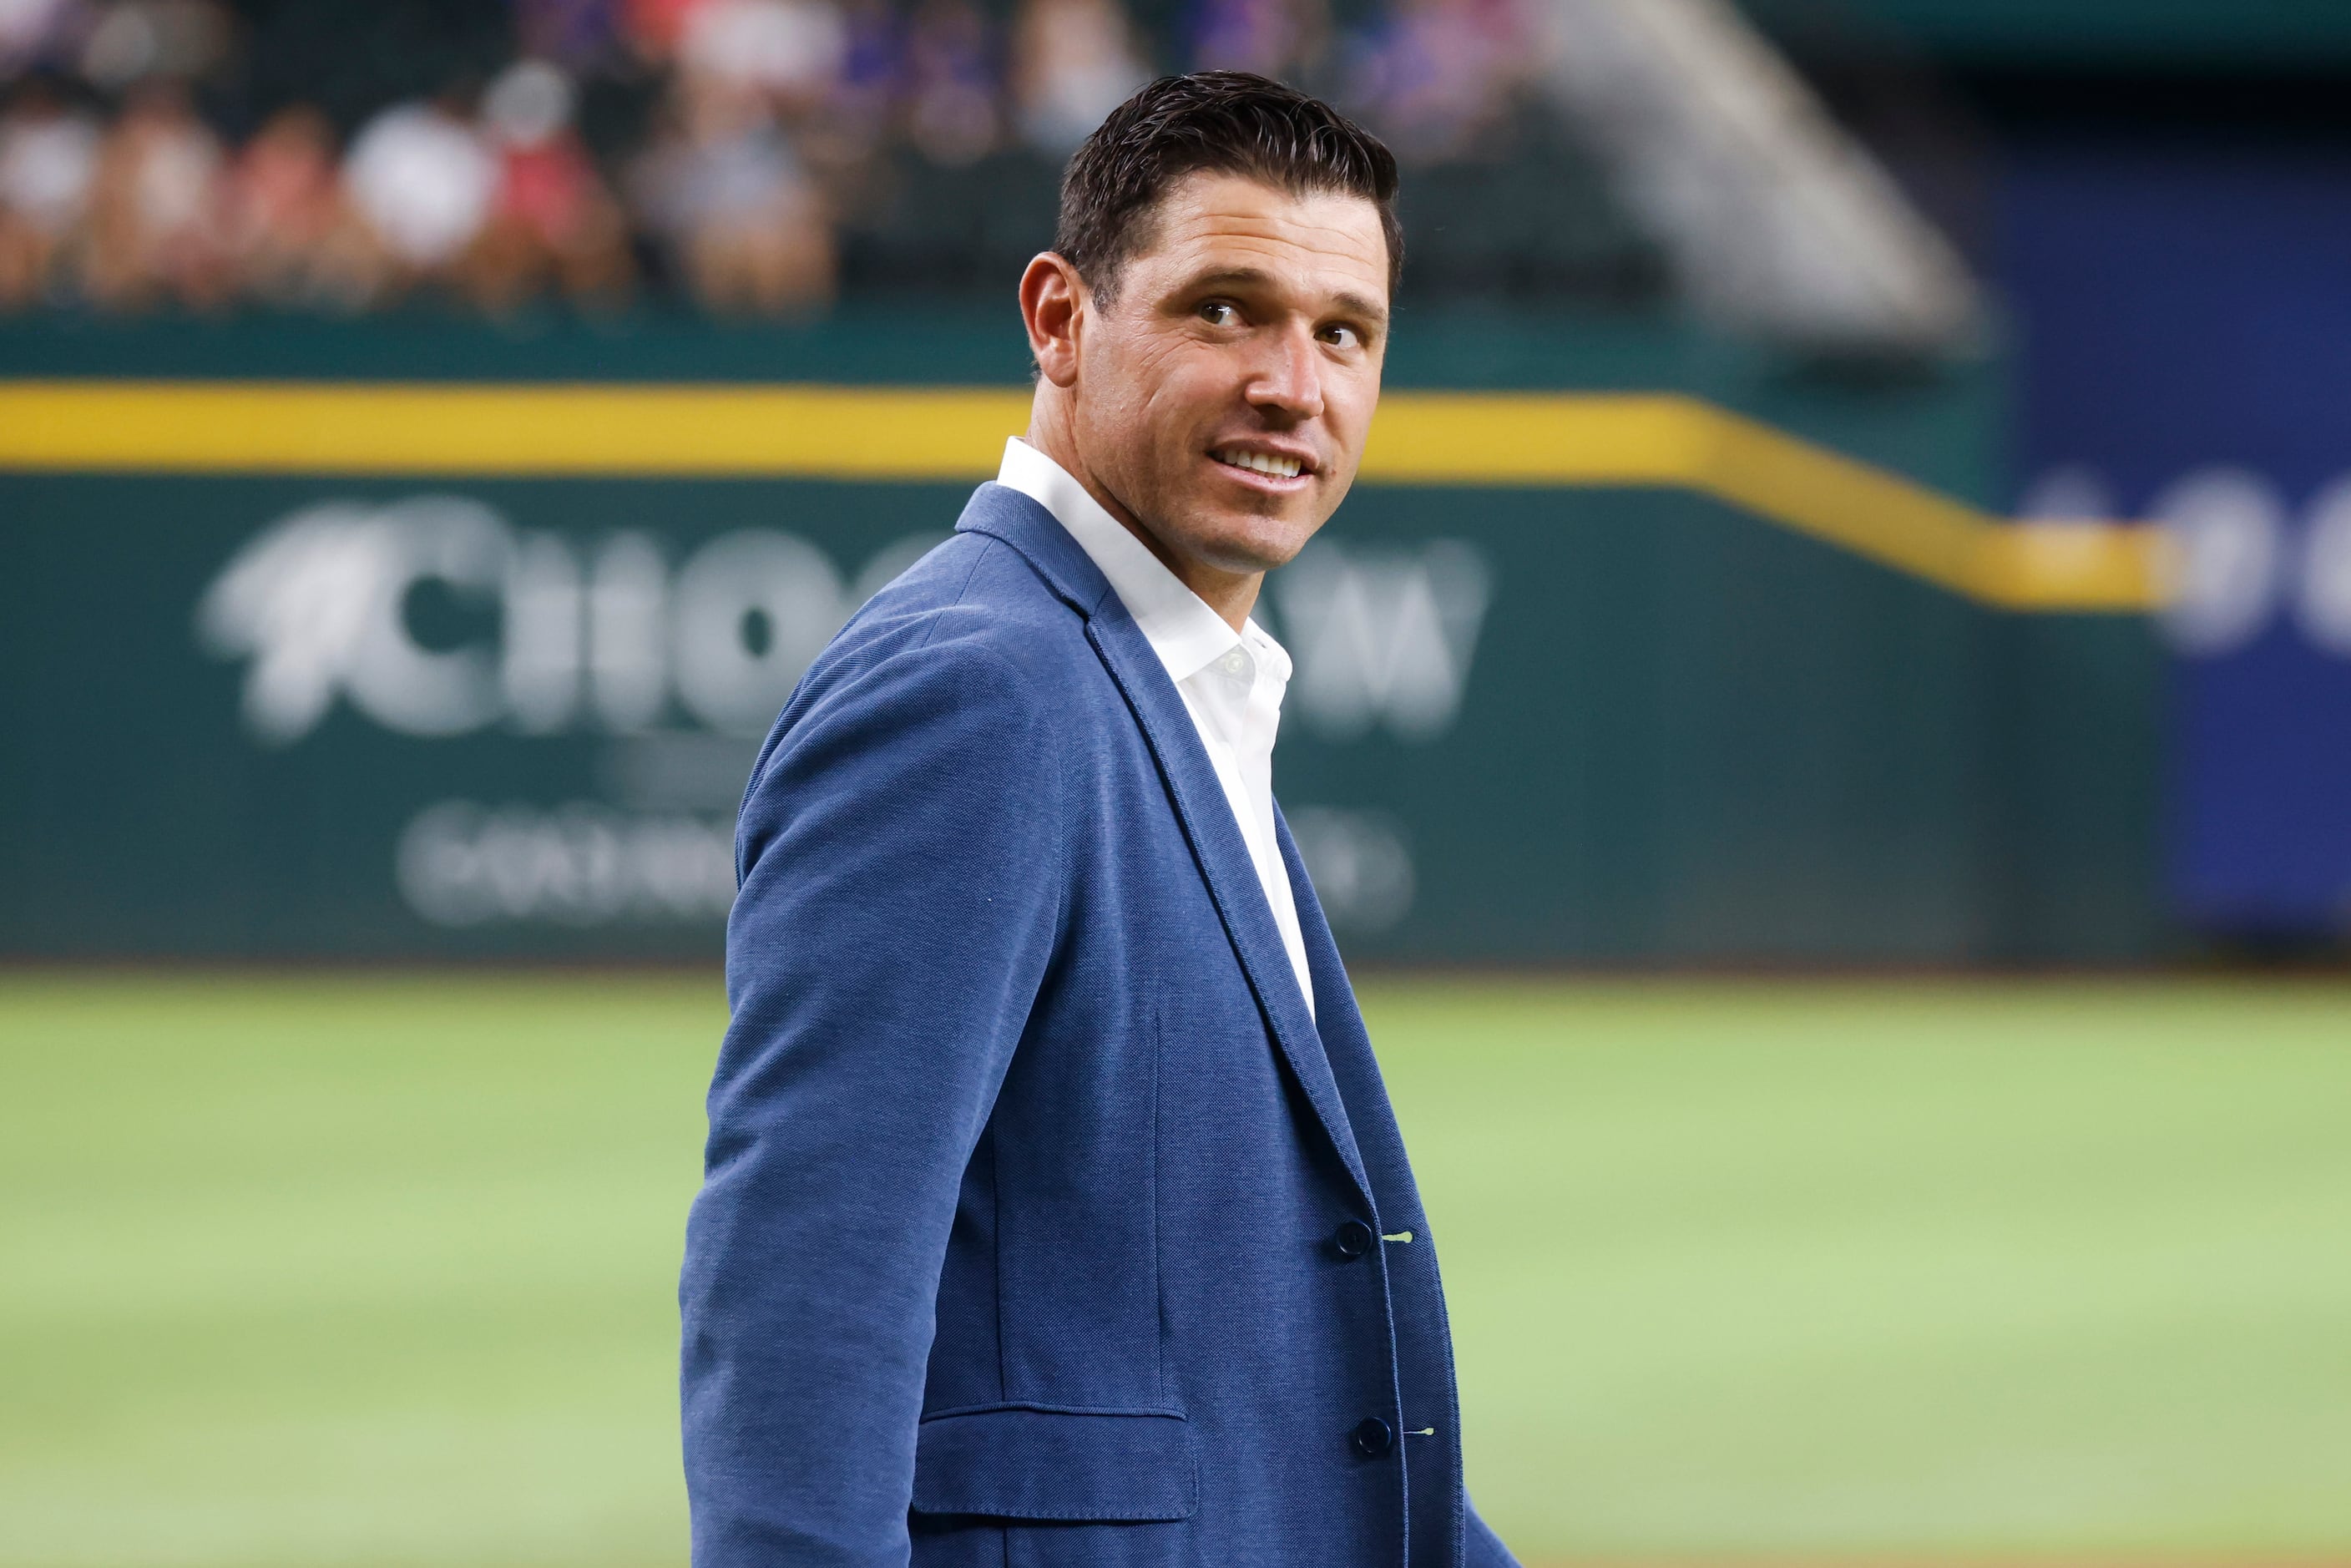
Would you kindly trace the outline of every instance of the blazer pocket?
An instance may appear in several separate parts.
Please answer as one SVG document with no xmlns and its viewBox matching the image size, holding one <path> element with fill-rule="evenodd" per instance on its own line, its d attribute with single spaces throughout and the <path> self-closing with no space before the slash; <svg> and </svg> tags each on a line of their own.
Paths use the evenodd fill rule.
<svg viewBox="0 0 2351 1568">
<path fill-rule="evenodd" d="M 925 1419 L 919 1427 L 912 1506 L 916 1512 L 1058 1521 L 1169 1521 L 1189 1518 L 1196 1506 L 1196 1470 L 1189 1427 L 1182 1416 L 1164 1411 L 1086 1411 L 1004 1405 L 941 1414 Z"/>
</svg>

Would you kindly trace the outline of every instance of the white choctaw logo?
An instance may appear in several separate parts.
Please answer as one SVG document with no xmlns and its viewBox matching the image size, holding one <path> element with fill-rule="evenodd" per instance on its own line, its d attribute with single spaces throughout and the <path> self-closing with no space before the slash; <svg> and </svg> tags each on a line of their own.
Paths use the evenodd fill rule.
<svg viewBox="0 0 2351 1568">
<path fill-rule="evenodd" d="M 465 497 L 424 496 L 381 506 L 330 501 L 289 515 L 248 542 L 208 590 L 197 612 L 198 634 L 214 653 L 250 659 L 241 702 L 248 727 L 266 742 L 287 745 L 312 731 L 340 698 L 390 730 L 420 737 L 460 736 L 502 722 L 525 734 L 552 734 L 585 727 L 628 734 L 661 724 L 673 697 L 702 726 L 731 734 L 763 734 L 809 664 L 854 609 L 945 536 L 913 535 L 882 550 L 850 584 L 814 544 L 776 529 L 743 528 L 706 541 L 672 572 L 659 539 L 643 531 L 614 532 L 585 549 L 560 533 L 517 529 L 491 507 Z M 417 633 L 411 601 L 428 584 L 478 620 L 480 635 L 442 647 Z"/>
<path fill-rule="evenodd" d="M 513 542 L 507 526 L 485 506 L 455 497 L 424 497 L 379 508 L 332 502 L 295 514 L 249 543 L 208 591 L 199 610 L 198 629 L 208 647 L 226 656 L 250 655 L 243 712 L 255 733 L 278 744 L 297 739 L 319 724 L 339 694 L 382 725 L 402 733 L 444 737 L 481 727 L 500 713 L 495 660 L 482 647 L 434 650 L 420 644 L 407 628 L 407 595 L 419 581 L 435 580 L 460 592 L 496 594 L 505 577 Z"/>
<path fill-rule="evenodd" d="M 1380 723 L 1403 740 L 1429 741 L 1450 727 L 1458 714 L 1479 633 L 1490 597 L 1490 576 L 1479 553 L 1466 542 L 1439 538 L 1415 549 L 1316 541 L 1272 580 L 1272 592 L 1298 672 L 1290 692 L 1309 727 L 1333 740 L 1353 739 Z"/>
</svg>

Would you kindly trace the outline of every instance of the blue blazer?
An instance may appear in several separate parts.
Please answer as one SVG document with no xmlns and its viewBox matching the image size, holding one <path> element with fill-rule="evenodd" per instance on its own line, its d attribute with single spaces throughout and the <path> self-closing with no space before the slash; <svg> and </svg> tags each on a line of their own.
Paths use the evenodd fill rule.
<svg viewBox="0 0 2351 1568">
<path fill-rule="evenodd" d="M 731 1018 L 710 1093 L 705 1182 L 691 1211 L 683 1273 L 683 1428 L 696 1567 L 1312 1568 L 1510 1563 L 1466 1502 L 1450 1343 L 1432 1238 L 1347 977 L 1286 825 L 1280 837 L 1302 924 L 1321 1023 L 1310 1016 L 1237 824 L 1179 695 L 1142 632 L 1081 549 L 1046 510 L 1015 490 L 981 486 L 954 536 L 860 612 L 806 674 L 762 749 L 742 811 L 726 969 Z"/>
</svg>

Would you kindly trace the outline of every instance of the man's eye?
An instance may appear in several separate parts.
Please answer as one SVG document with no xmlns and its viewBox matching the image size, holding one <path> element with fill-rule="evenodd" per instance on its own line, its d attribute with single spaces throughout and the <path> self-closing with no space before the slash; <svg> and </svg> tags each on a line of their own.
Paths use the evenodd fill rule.
<svg viewBox="0 0 2351 1568">
<path fill-rule="evenodd" d="M 1216 326 L 1228 326 L 1236 324 L 1238 320 L 1238 312 L 1230 303 L 1217 301 L 1212 301 L 1200 306 L 1199 312 L 1201 319 L 1208 324 Z"/>
<path fill-rule="evenodd" d="M 1341 325 L 1332 325 L 1323 328 L 1320 335 L 1322 340 L 1336 347 L 1350 348 L 1360 346 L 1361 338 L 1354 329 Z"/>
</svg>

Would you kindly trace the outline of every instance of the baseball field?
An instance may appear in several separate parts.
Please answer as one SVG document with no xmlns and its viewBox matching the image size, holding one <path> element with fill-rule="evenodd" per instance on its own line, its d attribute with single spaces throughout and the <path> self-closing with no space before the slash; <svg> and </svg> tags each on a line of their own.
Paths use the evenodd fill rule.
<svg viewBox="0 0 2351 1568">
<path fill-rule="evenodd" d="M 2351 1562 L 2351 987 L 2321 983 L 1462 979 L 1372 981 L 1364 998 L 1443 1252 L 1459 1352 L 1472 1485 L 1482 1509 L 1531 1563 L 1873 1560 L 2054 1563 Z M 0 1564 L 66 1568 L 653 1567 L 684 1560 L 674 1421 L 674 1270 L 698 1166 L 699 1101 L 724 1014 L 714 977 L 155 976 L 0 975 Z"/>
</svg>

